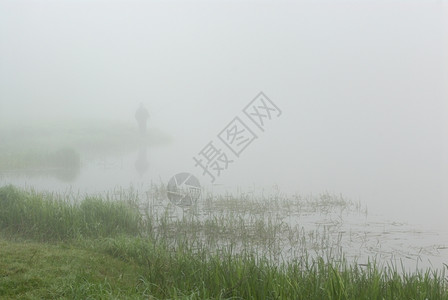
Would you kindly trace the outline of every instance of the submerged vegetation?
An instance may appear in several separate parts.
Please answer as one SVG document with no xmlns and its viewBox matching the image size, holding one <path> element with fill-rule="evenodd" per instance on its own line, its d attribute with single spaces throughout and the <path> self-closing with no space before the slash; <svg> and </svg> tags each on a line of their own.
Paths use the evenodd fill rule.
<svg viewBox="0 0 448 300">
<path fill-rule="evenodd" d="M 135 299 L 390 299 L 448 299 L 447 279 L 444 270 L 401 272 L 395 265 L 381 265 L 370 259 L 366 264 L 358 264 L 347 260 L 343 253 L 335 254 L 330 251 L 336 245 L 326 245 L 326 235 L 318 237 L 291 225 L 284 219 L 280 222 L 276 212 L 300 210 L 305 213 L 318 213 L 327 214 L 331 211 L 343 212 L 354 209 L 362 213 L 359 205 L 331 195 L 325 194 L 314 199 L 297 197 L 289 202 L 282 202 L 277 196 L 270 199 L 270 204 L 248 197 L 208 197 L 197 207 L 181 210 L 173 206 L 165 207 L 159 202 L 164 190 L 156 187 L 144 202 L 134 191 L 123 191 L 101 196 L 87 196 L 82 198 L 23 190 L 10 186 L 0 187 L 0 298 Z M 283 257 L 285 244 L 297 249 L 288 257 Z M 313 253 L 309 250 L 319 246 L 325 250 Z M 308 247 L 311 240 L 314 246 Z"/>
</svg>

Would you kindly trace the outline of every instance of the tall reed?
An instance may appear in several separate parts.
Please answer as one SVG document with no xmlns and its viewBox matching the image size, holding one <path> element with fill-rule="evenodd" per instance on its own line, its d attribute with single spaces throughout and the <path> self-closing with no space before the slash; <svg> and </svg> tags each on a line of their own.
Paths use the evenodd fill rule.
<svg viewBox="0 0 448 300">
<path fill-rule="evenodd" d="M 58 240 L 64 240 L 76 238 L 87 238 L 108 237 L 123 234 L 138 235 L 140 231 L 141 217 L 137 207 L 122 201 L 109 201 L 99 197 L 85 197 L 80 203 L 72 202 L 67 199 L 62 199 L 53 195 L 20 190 L 12 186 L 0 187 L 0 228 L 3 232 L 43 241 Z"/>
</svg>

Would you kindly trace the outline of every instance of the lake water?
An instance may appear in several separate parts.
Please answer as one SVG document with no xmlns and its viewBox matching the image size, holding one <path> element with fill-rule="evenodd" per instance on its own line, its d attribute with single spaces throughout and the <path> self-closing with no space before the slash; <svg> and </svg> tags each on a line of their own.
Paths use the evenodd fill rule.
<svg viewBox="0 0 448 300">
<path fill-rule="evenodd" d="M 236 158 L 212 185 L 210 177 L 198 167 L 193 159 L 209 141 L 195 141 L 179 139 L 170 144 L 162 146 L 143 146 L 127 154 L 118 156 L 92 157 L 82 154 L 82 164 L 80 170 L 69 179 L 56 176 L 50 172 L 13 172 L 5 173 L 0 176 L 0 185 L 11 184 L 24 187 L 32 187 L 37 190 L 81 194 L 93 194 L 110 192 L 117 189 L 133 187 L 143 198 L 152 183 L 165 185 L 173 175 L 182 172 L 192 173 L 198 178 L 204 191 L 223 194 L 251 193 L 256 196 L 264 196 L 280 192 L 288 198 L 296 194 L 307 195 L 326 193 L 340 195 L 367 208 L 366 213 L 345 215 L 343 219 L 338 215 L 297 215 L 287 216 L 281 221 L 298 224 L 308 231 L 323 230 L 326 224 L 333 224 L 335 218 L 341 218 L 335 230 L 328 239 L 339 241 L 348 257 L 366 261 L 368 257 L 376 257 L 385 262 L 403 263 L 411 269 L 416 266 L 442 268 L 448 260 L 448 233 L 445 216 L 446 212 L 446 198 L 440 198 L 442 190 L 432 190 L 434 184 L 428 179 L 415 186 L 414 177 L 406 175 L 408 185 L 400 178 L 383 177 L 368 178 L 365 172 L 361 172 L 358 178 L 348 176 L 347 169 L 341 169 L 339 177 L 337 168 L 328 174 L 319 174 L 327 169 L 316 163 L 316 169 L 305 167 L 305 163 L 299 159 L 284 162 L 286 157 L 272 153 L 266 153 L 263 149 L 264 145 L 260 137 L 260 143 L 251 146 L 256 150 L 248 151 L 248 155 Z M 169 200 L 163 199 L 164 206 L 170 205 Z M 346 166 L 353 170 L 356 166 Z M 351 177 L 355 182 L 347 182 Z"/>
</svg>

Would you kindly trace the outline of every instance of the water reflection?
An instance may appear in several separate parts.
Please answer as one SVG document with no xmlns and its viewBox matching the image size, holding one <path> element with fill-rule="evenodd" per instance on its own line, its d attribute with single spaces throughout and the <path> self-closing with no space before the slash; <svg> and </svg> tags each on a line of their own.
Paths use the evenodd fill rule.
<svg viewBox="0 0 448 300">
<path fill-rule="evenodd" d="M 21 178 L 25 177 L 26 178 L 38 178 L 51 177 L 56 179 L 62 182 L 68 183 L 72 183 L 76 182 L 80 174 L 80 169 L 81 171 L 80 165 L 69 167 L 50 168 L 28 169 L 24 169 L 4 171 L 0 173 L 4 178 L 11 178 L 16 177 Z"/>
<path fill-rule="evenodd" d="M 135 163 L 135 168 L 141 177 L 142 176 L 147 172 L 149 167 L 148 156 L 148 147 L 146 143 L 142 142 L 140 145 Z"/>
<path fill-rule="evenodd" d="M 10 156 L 9 160 L 0 167 L 0 173 L 6 177 L 25 177 L 29 178 L 44 177 L 52 177 L 64 182 L 72 183 L 77 180 L 80 173 L 81 165 L 80 154 L 75 150 L 71 148 L 62 148 L 54 152 L 42 153 L 36 153 L 28 152 L 15 154 Z"/>
<path fill-rule="evenodd" d="M 54 169 L 51 174 L 51 176 L 52 176 L 59 180 L 64 182 L 71 183 L 75 182 L 78 178 L 80 173 L 80 167 L 78 164 L 78 166 L 71 168 L 64 168 Z"/>
</svg>

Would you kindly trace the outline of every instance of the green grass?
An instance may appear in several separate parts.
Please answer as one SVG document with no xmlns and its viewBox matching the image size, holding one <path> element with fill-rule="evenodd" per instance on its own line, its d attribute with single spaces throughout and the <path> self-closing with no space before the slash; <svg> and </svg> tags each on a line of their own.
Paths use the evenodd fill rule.
<svg viewBox="0 0 448 300">
<path fill-rule="evenodd" d="M 0 229 L 7 234 L 29 238 L 39 241 L 59 241 L 77 238 L 90 238 L 109 237 L 120 234 L 139 234 L 141 218 L 138 208 L 125 201 L 120 202 L 110 201 L 97 197 L 87 197 L 79 203 L 74 203 L 68 199 L 63 200 L 52 194 L 41 194 L 31 191 L 22 191 L 12 186 L 0 187 Z"/>
<path fill-rule="evenodd" d="M 240 225 L 221 231 L 208 220 L 210 227 L 203 226 L 207 220 L 193 222 L 153 216 L 150 212 L 142 215 L 134 194 L 120 195 L 120 200 L 87 197 L 78 202 L 57 195 L 37 193 L 8 186 L 0 188 L 0 298 L 13 299 L 171 299 L 448 299 L 447 279 L 443 271 L 418 271 L 411 273 L 398 272 L 396 266 L 379 265 L 373 261 L 365 265 L 359 265 L 339 257 L 311 257 L 305 252 L 298 258 L 283 261 L 274 259 L 257 251 L 257 242 L 241 244 L 236 243 L 212 244 L 202 237 L 207 229 L 217 236 L 231 234 Z M 279 242 L 274 223 L 262 222 L 257 225 L 246 229 L 268 236 L 261 239 Z M 183 231 L 173 233 L 172 228 L 180 230 L 183 225 Z M 226 220 L 218 220 L 216 224 L 225 224 Z M 189 238 L 182 238 L 187 233 Z"/>
<path fill-rule="evenodd" d="M 109 299 L 113 298 L 120 299 L 137 299 L 144 295 L 144 290 L 139 288 L 139 274 L 141 270 L 137 265 L 128 263 L 106 254 L 65 244 L 54 244 L 36 243 L 25 241 L 18 242 L 0 238 L 0 299 L 57 299 L 61 298 L 70 299 Z"/>
</svg>

